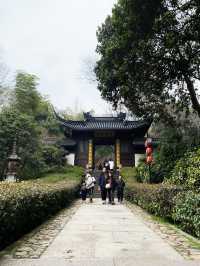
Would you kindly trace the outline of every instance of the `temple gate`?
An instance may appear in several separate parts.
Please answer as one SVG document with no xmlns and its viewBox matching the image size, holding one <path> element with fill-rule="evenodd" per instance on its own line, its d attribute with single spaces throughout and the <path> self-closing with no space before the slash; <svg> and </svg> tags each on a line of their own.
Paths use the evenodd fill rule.
<svg viewBox="0 0 200 266">
<path fill-rule="evenodd" d="M 95 117 L 88 113 L 84 113 L 84 121 L 76 121 L 66 120 L 56 115 L 64 129 L 65 137 L 66 137 L 65 141 L 62 145 L 65 149 L 68 155 L 74 155 L 74 164 L 79 165 L 84 167 L 87 165 L 91 168 L 95 168 L 94 161 L 95 163 L 95 147 L 98 145 L 113 145 L 115 148 L 115 167 L 126 166 L 135 166 L 135 154 L 145 154 L 144 137 L 148 130 L 152 122 L 142 120 L 138 120 L 130 121 L 126 119 L 126 114 L 122 113 L 115 117 L 111 116 L 107 117 Z"/>
</svg>

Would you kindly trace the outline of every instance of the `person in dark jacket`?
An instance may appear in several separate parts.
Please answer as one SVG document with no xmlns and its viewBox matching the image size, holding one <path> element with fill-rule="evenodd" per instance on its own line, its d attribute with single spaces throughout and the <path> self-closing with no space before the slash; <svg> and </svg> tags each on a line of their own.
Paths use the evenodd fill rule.
<svg viewBox="0 0 200 266">
<path fill-rule="evenodd" d="M 101 171 L 103 170 L 103 167 L 101 163 L 100 163 L 98 167 L 98 170 Z"/>
<path fill-rule="evenodd" d="M 86 201 L 87 193 L 86 183 L 85 180 L 83 180 L 81 185 L 81 189 L 80 194 L 81 194 L 82 202 L 85 202 Z"/>
<path fill-rule="evenodd" d="M 112 177 L 109 172 L 106 177 L 106 181 L 105 179 L 106 183 L 105 185 L 106 191 L 106 199 L 108 196 L 108 203 L 111 204 L 112 202 L 112 193 L 111 195 L 112 191 Z"/>
<path fill-rule="evenodd" d="M 106 180 L 106 194 L 109 200 L 109 204 L 114 204 L 112 205 L 116 204 L 114 202 L 115 193 L 116 185 L 116 181 L 111 171 L 109 172 L 108 173 Z"/>
<path fill-rule="evenodd" d="M 102 171 L 99 177 L 98 183 L 101 193 L 102 203 L 105 204 L 106 202 L 106 174 L 105 170 L 103 171 Z"/>
<path fill-rule="evenodd" d="M 116 203 L 114 201 L 116 188 L 117 184 L 115 176 L 114 176 L 112 171 L 108 174 L 110 174 L 111 180 L 111 204 L 113 205 Z"/>
<path fill-rule="evenodd" d="M 107 173 L 109 170 L 109 164 L 107 160 L 105 160 L 104 163 L 104 168 L 105 166 Z"/>
<path fill-rule="evenodd" d="M 125 183 L 121 175 L 119 175 L 117 182 L 117 194 L 118 202 L 121 203 L 123 202 L 124 195 L 124 191 Z"/>
</svg>

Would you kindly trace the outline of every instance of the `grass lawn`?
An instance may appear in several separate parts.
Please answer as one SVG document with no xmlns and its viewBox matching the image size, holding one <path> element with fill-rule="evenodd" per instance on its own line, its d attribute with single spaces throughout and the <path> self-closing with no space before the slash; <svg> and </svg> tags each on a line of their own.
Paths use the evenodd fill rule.
<svg viewBox="0 0 200 266">
<path fill-rule="evenodd" d="M 37 180 L 37 181 L 47 183 L 54 183 L 62 181 L 80 181 L 81 179 L 81 177 L 84 171 L 82 167 L 74 166 L 67 166 L 67 167 L 59 169 L 58 168 L 56 172 L 51 172 L 46 174 L 42 177 L 38 179 Z"/>
</svg>

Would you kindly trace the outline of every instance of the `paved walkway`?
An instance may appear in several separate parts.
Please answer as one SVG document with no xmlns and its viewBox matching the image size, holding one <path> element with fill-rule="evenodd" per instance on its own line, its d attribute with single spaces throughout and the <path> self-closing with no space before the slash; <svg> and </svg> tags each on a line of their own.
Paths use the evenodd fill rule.
<svg viewBox="0 0 200 266">
<path fill-rule="evenodd" d="M 133 213 L 129 208 L 123 205 L 103 205 L 98 199 L 92 204 L 83 204 L 75 212 L 70 220 L 65 223 L 61 230 L 53 240 L 42 253 L 40 257 L 35 259 L 11 259 L 7 258 L 0 261 L 0 266 L 17 266 L 21 265 L 34 266 L 46 265 L 51 266 L 133 266 L 171 266 L 200 265 L 200 261 L 187 261 L 166 242 L 162 239 L 145 224 L 138 215 Z"/>
</svg>

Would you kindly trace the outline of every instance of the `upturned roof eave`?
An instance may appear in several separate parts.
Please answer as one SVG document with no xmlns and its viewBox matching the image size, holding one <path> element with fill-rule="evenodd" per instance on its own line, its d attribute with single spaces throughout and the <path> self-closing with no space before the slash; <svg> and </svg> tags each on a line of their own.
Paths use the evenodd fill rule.
<svg viewBox="0 0 200 266">
<path fill-rule="evenodd" d="M 152 124 L 146 124 L 140 125 L 133 127 L 128 128 L 124 127 L 95 127 L 97 128 L 93 127 L 75 127 L 72 125 L 66 125 L 66 123 L 62 123 L 63 126 L 71 130 L 76 131 L 96 131 L 94 130 L 102 131 L 104 130 L 109 131 L 113 130 L 118 131 L 122 130 L 125 131 L 137 130 L 138 129 L 146 128 L 146 130 L 147 132 L 151 125 Z"/>
</svg>

